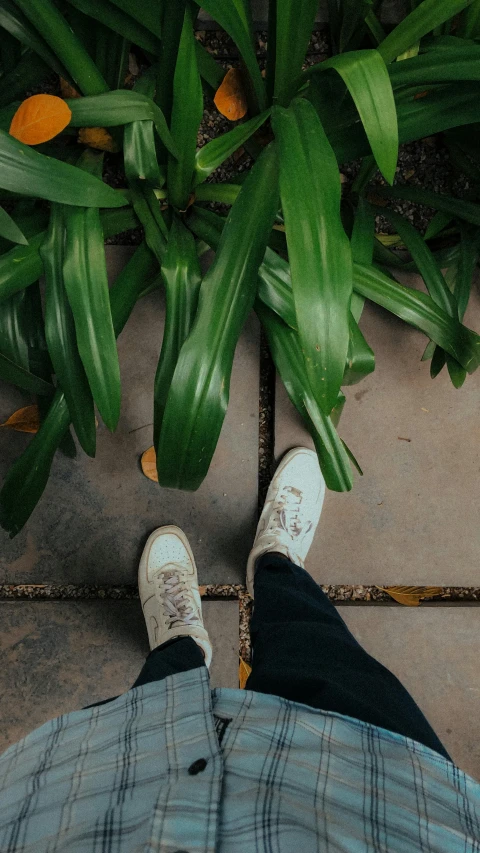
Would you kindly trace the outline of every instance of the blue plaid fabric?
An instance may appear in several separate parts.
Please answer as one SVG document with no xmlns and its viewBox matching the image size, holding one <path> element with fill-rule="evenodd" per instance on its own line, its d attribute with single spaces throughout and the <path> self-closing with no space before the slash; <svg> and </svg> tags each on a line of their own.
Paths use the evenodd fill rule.
<svg viewBox="0 0 480 853">
<path fill-rule="evenodd" d="M 381 851 L 467 853 L 480 850 L 480 786 L 443 757 L 410 739 L 341 715 L 320 711 L 273 696 L 246 691 L 222 689 L 211 691 L 206 670 L 202 667 L 133 689 L 109 704 L 67 714 L 45 724 L 8 749 L 0 759 L 0 853 L 185 853 L 259 853 L 297 853 Z"/>
</svg>

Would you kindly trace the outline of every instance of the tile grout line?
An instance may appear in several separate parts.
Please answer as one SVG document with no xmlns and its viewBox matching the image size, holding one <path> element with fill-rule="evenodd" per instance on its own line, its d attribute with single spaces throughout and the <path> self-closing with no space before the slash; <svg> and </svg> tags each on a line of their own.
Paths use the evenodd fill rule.
<svg viewBox="0 0 480 853">
<path fill-rule="evenodd" d="M 84 600 L 138 600 L 138 588 L 134 585 L 82 585 L 46 583 L 42 584 L 0 584 L 0 601 Z M 405 606 L 396 602 L 380 588 L 374 585 L 338 585 L 319 585 L 330 600 L 336 605 L 347 605 L 351 604 Z M 434 597 L 424 599 L 421 606 L 427 606 L 450 604 L 480 604 L 480 587 L 443 586 L 440 593 Z M 206 600 L 240 600 L 251 601 L 245 586 L 240 584 L 199 585 L 201 597 Z M 424 589 L 421 585 L 417 587 L 411 586 L 411 592 Z"/>
</svg>

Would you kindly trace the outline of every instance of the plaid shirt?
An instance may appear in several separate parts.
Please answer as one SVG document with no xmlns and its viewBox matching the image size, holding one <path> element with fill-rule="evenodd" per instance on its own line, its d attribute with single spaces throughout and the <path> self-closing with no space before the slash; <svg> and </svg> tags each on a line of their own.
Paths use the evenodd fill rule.
<svg viewBox="0 0 480 853">
<path fill-rule="evenodd" d="M 216 850 L 222 853 L 309 853 L 313 851 L 406 851 L 480 852 L 480 786 L 443 757 L 409 739 L 338 714 L 319 711 L 277 697 L 246 691 L 222 689 L 210 691 L 207 672 L 203 667 L 136 688 L 108 704 L 67 714 L 45 724 L 8 749 L 0 759 L 0 853 L 155 853 L 205 853 Z"/>
</svg>

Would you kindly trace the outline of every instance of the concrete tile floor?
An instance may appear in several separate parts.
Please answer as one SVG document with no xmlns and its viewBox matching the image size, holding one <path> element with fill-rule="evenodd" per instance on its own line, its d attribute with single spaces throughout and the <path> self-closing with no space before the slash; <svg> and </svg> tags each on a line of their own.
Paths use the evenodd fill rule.
<svg viewBox="0 0 480 853">
<path fill-rule="evenodd" d="M 0 672 L 0 752 L 33 729 L 54 717 L 121 693 L 128 689 L 138 676 L 148 650 L 147 634 L 139 601 L 90 601 L 0 602 L 0 650 L 2 661 Z M 211 686 L 238 687 L 238 603 L 234 601 L 204 601 L 203 606 L 204 619 L 214 650 L 211 672 Z"/>
<path fill-rule="evenodd" d="M 364 471 L 364 477 L 355 476 L 354 488 L 350 494 L 327 493 L 322 519 L 310 553 L 308 566 L 317 581 L 325 584 L 434 585 L 479 585 L 480 531 L 478 508 L 478 480 L 480 468 L 480 372 L 468 377 L 462 390 L 454 389 L 445 370 L 433 381 L 429 375 L 429 363 L 420 361 L 426 342 L 425 337 L 390 314 L 371 304 L 366 306 L 361 323 L 365 335 L 376 355 L 376 371 L 359 384 L 345 389 L 347 400 L 340 424 L 339 433 L 357 457 Z M 277 384 L 275 452 L 277 459 L 289 448 L 298 444 L 314 445 L 278 379 Z M 480 290 L 476 287 L 465 323 L 480 331 Z"/>
<path fill-rule="evenodd" d="M 139 457 L 152 443 L 153 382 L 161 344 L 164 319 L 163 293 L 152 293 L 139 302 L 119 339 L 119 349 L 123 394 L 121 419 L 114 436 L 100 422 L 97 433 L 97 458 L 89 459 L 80 449 L 74 462 L 57 453 L 45 493 L 24 530 L 12 541 L 0 530 L 0 583 L 36 583 L 40 582 L 110 584 L 135 583 L 139 554 L 148 535 L 158 525 L 175 523 L 186 531 L 196 556 L 200 583 L 243 582 L 246 560 L 256 526 L 258 446 L 258 325 L 253 315 L 247 323 L 237 348 L 232 376 L 231 397 L 226 419 L 208 476 L 198 491 L 193 493 L 164 489 L 145 478 L 140 469 Z M 29 441 L 27 435 L 0 429 L 0 479 Z M 4 384 L 0 392 L 0 421 L 31 399 Z M 132 252 L 109 246 L 109 268 L 113 277 Z"/>
</svg>

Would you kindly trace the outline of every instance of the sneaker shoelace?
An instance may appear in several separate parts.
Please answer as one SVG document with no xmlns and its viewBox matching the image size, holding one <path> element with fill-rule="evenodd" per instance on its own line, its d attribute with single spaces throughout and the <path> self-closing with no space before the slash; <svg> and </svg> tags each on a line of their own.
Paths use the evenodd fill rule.
<svg viewBox="0 0 480 853">
<path fill-rule="evenodd" d="M 164 615 L 170 630 L 179 624 L 186 625 L 199 625 L 200 623 L 195 604 L 192 599 L 191 592 L 182 567 L 173 564 L 171 568 L 162 572 L 157 579 L 157 583 Z"/>
<path fill-rule="evenodd" d="M 270 532 L 276 532 L 280 531 L 285 533 L 292 539 L 296 539 L 303 534 L 307 533 L 311 529 L 312 523 L 308 522 L 307 527 L 303 528 L 300 510 L 302 499 L 302 492 L 294 487 L 286 486 L 279 495 L 277 499 L 273 504 L 272 511 L 267 529 Z"/>
</svg>

